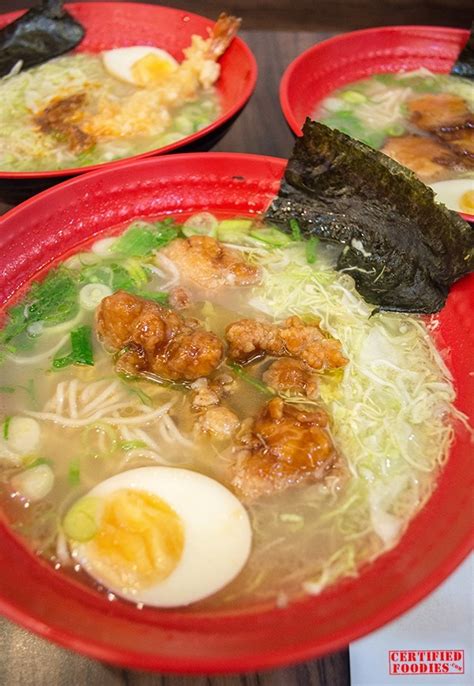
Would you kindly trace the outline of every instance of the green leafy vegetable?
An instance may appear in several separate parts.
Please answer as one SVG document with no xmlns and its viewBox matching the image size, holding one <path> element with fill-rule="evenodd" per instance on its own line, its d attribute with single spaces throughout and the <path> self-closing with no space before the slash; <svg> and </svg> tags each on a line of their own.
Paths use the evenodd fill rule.
<svg viewBox="0 0 474 686">
<path fill-rule="evenodd" d="M 358 290 L 367 301 L 385 310 L 429 313 L 438 311 L 443 306 L 451 284 L 474 269 L 474 231 L 458 214 L 435 202 L 433 192 L 410 171 L 385 155 L 337 131 L 307 118 L 302 137 L 297 140 L 278 194 L 267 212 L 267 219 L 290 233 L 290 219 L 297 217 L 304 237 L 315 236 L 341 244 L 343 248 L 336 267 L 352 275 Z"/>
<path fill-rule="evenodd" d="M 136 295 L 163 305 L 168 305 L 169 301 L 169 293 L 160 291 L 156 291 L 140 290 L 141 291 L 136 291 Z"/>
<path fill-rule="evenodd" d="M 94 366 L 92 343 L 92 330 L 90 326 L 84 325 L 72 330 L 70 333 L 71 346 L 72 350 L 67 356 L 61 357 L 55 357 L 53 364 L 53 368 L 60 369 L 73 364 Z"/>
<path fill-rule="evenodd" d="M 0 30 L 0 77 L 9 73 L 21 59 L 23 70 L 45 62 L 74 48 L 83 39 L 85 32 L 84 27 L 67 12 L 63 8 L 63 0 L 43 0 L 34 7 Z"/>
<path fill-rule="evenodd" d="M 0 386 L 0 393 L 14 393 L 16 389 L 14 387 L 6 386 Z"/>
<path fill-rule="evenodd" d="M 0 344 L 6 344 L 20 334 L 24 333 L 33 322 L 43 322 L 47 325 L 55 325 L 69 320 L 75 316 L 78 310 L 78 287 L 75 279 L 70 270 L 61 267 L 52 270 L 42 282 L 34 283 L 21 303 L 10 309 L 6 325 L 0 333 Z"/>
<path fill-rule="evenodd" d="M 247 372 L 243 367 L 234 362 L 228 361 L 227 363 L 234 373 L 243 380 L 247 383 L 253 386 L 263 393 L 271 396 L 275 395 L 273 391 L 266 384 Z"/>
<path fill-rule="evenodd" d="M 178 236 L 178 228 L 173 221 L 168 219 L 162 222 L 158 222 L 153 225 L 142 222 L 134 224 L 117 240 L 112 249 L 114 253 L 118 253 L 125 256 L 134 257 L 143 257 L 165 246 L 172 240 Z"/>
<path fill-rule="evenodd" d="M 474 80 L 474 21 L 471 26 L 471 30 L 468 41 L 458 57 L 451 71 L 451 75 L 460 76 L 470 80 Z"/>
</svg>

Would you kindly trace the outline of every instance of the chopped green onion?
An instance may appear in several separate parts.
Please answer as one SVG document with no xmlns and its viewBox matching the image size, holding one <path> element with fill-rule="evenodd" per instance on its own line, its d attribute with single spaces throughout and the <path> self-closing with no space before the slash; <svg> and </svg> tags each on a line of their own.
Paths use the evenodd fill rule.
<svg viewBox="0 0 474 686">
<path fill-rule="evenodd" d="M 100 500 L 96 497 L 89 496 L 81 499 L 75 503 L 66 515 L 63 521 L 63 529 L 66 536 L 79 542 L 85 542 L 91 540 L 97 532 L 98 526 L 98 518 L 100 506 Z"/>
<path fill-rule="evenodd" d="M 317 251 L 319 240 L 315 237 L 311 237 L 307 240 L 305 248 L 306 256 L 308 264 L 314 264 L 316 261 Z"/>
<path fill-rule="evenodd" d="M 23 459 L 23 463 L 26 469 L 29 469 L 34 468 L 40 465 L 45 464 L 51 467 L 52 461 L 46 458 L 41 457 L 35 458 L 31 461 L 27 461 L 33 456 L 28 457 L 30 458 Z"/>
<path fill-rule="evenodd" d="M 299 523 L 305 520 L 304 519 L 301 515 L 297 515 L 292 513 L 281 513 L 279 517 L 281 521 L 285 522 L 298 523 Z"/>
<path fill-rule="evenodd" d="M 386 134 L 389 136 L 399 136 L 403 135 L 405 131 L 405 127 L 400 123 L 396 123 L 386 129 Z"/>
<path fill-rule="evenodd" d="M 130 441 L 124 441 L 120 443 L 120 448 L 124 451 L 129 451 L 134 449 L 147 448 L 147 444 L 143 441 L 137 440 L 132 440 Z"/>
<path fill-rule="evenodd" d="M 243 219 L 230 219 L 226 220 L 222 220 L 216 227 L 216 235 L 219 240 L 230 243 L 245 243 L 248 238 L 249 231 L 253 224 L 253 220 Z"/>
<path fill-rule="evenodd" d="M 249 384 L 253 386 L 263 393 L 271 396 L 275 395 L 273 391 L 264 383 L 244 370 L 241 366 L 234 362 L 227 362 L 228 366 L 243 380 Z"/>
<path fill-rule="evenodd" d="M 278 248 L 287 246 L 292 240 L 288 235 L 273 227 L 269 227 L 267 228 L 255 229 L 249 232 L 249 235 L 253 238 L 272 247 Z"/>
<path fill-rule="evenodd" d="M 76 460 L 71 461 L 69 466 L 68 473 L 68 481 L 70 485 L 75 486 L 80 483 L 80 463 L 79 459 L 74 459 Z"/>
<path fill-rule="evenodd" d="M 153 401 L 151 397 L 140 388 L 135 386 L 132 386 L 126 383 L 124 383 L 125 386 L 130 393 L 136 394 L 143 404 L 152 407 L 153 405 Z"/>
<path fill-rule="evenodd" d="M 10 423 L 12 418 L 11 416 L 7 416 L 4 421 L 3 424 L 3 438 L 8 441 Z"/>
<path fill-rule="evenodd" d="M 94 366 L 92 343 L 92 328 L 86 324 L 70 331 L 70 335 L 72 351 L 66 356 L 60 358 L 56 357 L 53 362 L 53 368 L 60 369 L 73 364 Z"/>
<path fill-rule="evenodd" d="M 363 93 L 353 90 L 349 90 L 342 93 L 341 96 L 342 99 L 352 104 L 359 104 L 363 103 L 367 101 L 367 97 Z"/>
<path fill-rule="evenodd" d="M 291 230 L 292 238 L 295 241 L 300 241 L 301 239 L 301 230 L 298 221 L 293 218 L 289 220 L 289 225 Z"/>
</svg>

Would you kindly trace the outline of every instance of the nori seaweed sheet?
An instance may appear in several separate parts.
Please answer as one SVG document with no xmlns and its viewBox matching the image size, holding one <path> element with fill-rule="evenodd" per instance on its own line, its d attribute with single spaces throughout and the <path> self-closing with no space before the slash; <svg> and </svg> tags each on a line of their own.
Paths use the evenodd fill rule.
<svg viewBox="0 0 474 686">
<path fill-rule="evenodd" d="M 27 69 L 69 51 L 81 41 L 85 34 L 85 29 L 67 12 L 63 8 L 63 0 L 43 0 L 38 6 L 31 9 L 16 20 L 0 30 L 0 77 L 9 73 L 18 62 L 22 61 L 22 69 Z"/>
<path fill-rule="evenodd" d="M 387 156 L 340 132 L 308 118 L 305 123 L 302 137 L 297 140 L 278 193 L 266 213 L 267 220 L 290 233 L 289 219 L 297 218 L 304 237 L 315 236 L 345 245 L 337 262 L 337 269 L 347 271 L 355 280 L 357 289 L 367 301 L 384 310 L 432 313 L 443 307 L 451 284 L 474 268 L 474 231 L 459 215 L 434 201 L 434 193 L 410 171 Z"/>
<path fill-rule="evenodd" d="M 467 43 L 461 52 L 452 69 L 450 74 L 473 80 L 474 80 L 474 21 L 471 26 L 471 32 Z"/>
</svg>

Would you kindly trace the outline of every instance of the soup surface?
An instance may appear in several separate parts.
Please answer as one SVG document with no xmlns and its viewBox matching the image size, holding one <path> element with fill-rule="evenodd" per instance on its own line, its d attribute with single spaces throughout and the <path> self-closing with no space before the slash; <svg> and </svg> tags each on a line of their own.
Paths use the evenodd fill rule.
<svg viewBox="0 0 474 686">
<path fill-rule="evenodd" d="M 453 437 L 455 395 L 446 366 L 433 344 L 426 321 L 418 317 L 392 313 L 375 313 L 356 291 L 350 274 L 335 271 L 336 247 L 288 236 L 254 218 L 216 217 L 208 212 L 188 217 L 137 220 L 70 257 L 33 285 L 9 312 L 1 332 L 0 401 L 0 474 L 1 506 L 14 530 L 59 571 L 141 603 L 151 597 L 124 591 L 116 574 L 109 587 L 87 562 L 84 545 L 94 542 L 96 556 L 114 568 L 117 557 L 148 575 L 149 560 L 130 543 L 117 544 L 117 512 L 128 512 L 135 523 L 145 516 L 159 525 L 169 510 L 145 492 L 133 499 L 132 468 L 165 466 L 208 476 L 236 495 L 249 515 L 253 545 L 243 570 L 197 606 L 216 607 L 242 606 L 265 601 L 282 605 L 305 593 L 315 594 L 343 576 L 357 575 L 361 566 L 396 545 L 408 523 L 431 494 Z M 94 496 L 116 475 L 121 476 L 121 507 L 109 502 L 102 528 L 99 538 Z M 166 559 L 175 566 L 187 528 L 169 519 Z M 169 336 L 164 348 L 159 336 Z"/>
<path fill-rule="evenodd" d="M 452 209 L 468 213 L 474 213 L 474 87 L 467 79 L 443 74 L 433 74 L 423 68 L 413 72 L 390 74 L 376 74 L 338 89 L 321 102 L 314 116 L 327 125 L 340 130 L 374 148 L 379 149 L 413 171 L 439 194 L 439 199 Z"/>
<path fill-rule="evenodd" d="M 105 61 L 104 55 L 121 52 L 116 50 L 100 54 L 74 54 L 57 58 L 39 66 L 0 81 L 0 170 L 17 172 L 28 171 L 42 171 L 86 166 L 120 159 L 166 146 L 207 126 L 220 115 L 219 99 L 211 78 L 204 85 L 194 76 L 185 82 L 170 84 L 165 60 L 156 59 L 157 65 L 149 65 L 157 80 L 142 84 L 129 82 L 130 66 L 121 54 Z M 159 67 L 163 72 L 163 82 L 160 81 Z M 139 59 L 148 59 L 146 54 Z"/>
</svg>

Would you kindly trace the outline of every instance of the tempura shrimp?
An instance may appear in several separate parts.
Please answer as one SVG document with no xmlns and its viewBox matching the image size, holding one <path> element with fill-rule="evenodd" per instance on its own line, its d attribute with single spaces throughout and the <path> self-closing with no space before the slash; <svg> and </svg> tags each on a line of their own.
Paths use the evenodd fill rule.
<svg viewBox="0 0 474 686">
<path fill-rule="evenodd" d="M 212 31 L 207 39 L 193 34 L 190 46 L 184 50 L 185 58 L 177 68 L 157 84 L 152 84 L 137 91 L 128 97 L 117 101 L 102 99 L 98 104 L 98 113 L 83 122 L 83 129 L 89 134 L 96 137 L 111 136 L 116 137 L 145 134 L 152 130 L 155 134 L 166 129 L 171 119 L 171 109 L 193 101 L 197 98 L 200 89 L 207 89 L 216 82 L 220 73 L 220 65 L 216 62 L 224 53 L 236 34 L 241 22 L 238 18 L 221 13 Z"/>
</svg>

